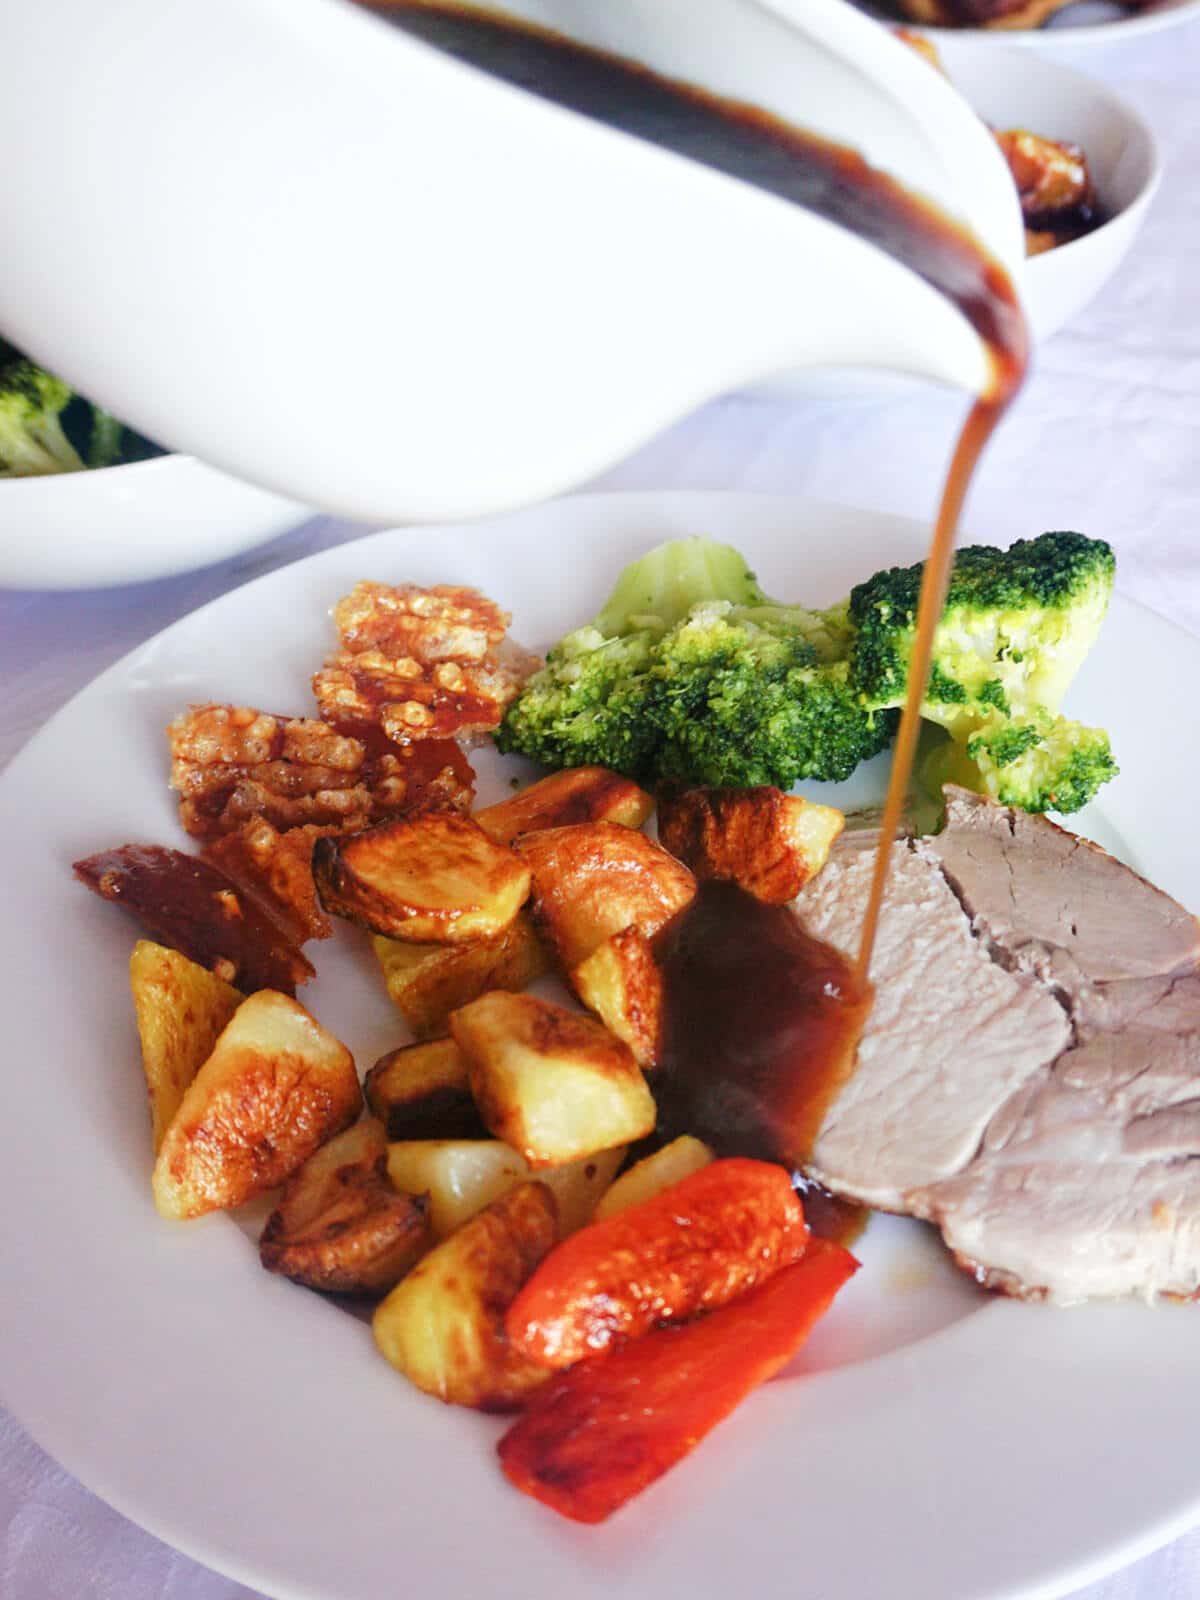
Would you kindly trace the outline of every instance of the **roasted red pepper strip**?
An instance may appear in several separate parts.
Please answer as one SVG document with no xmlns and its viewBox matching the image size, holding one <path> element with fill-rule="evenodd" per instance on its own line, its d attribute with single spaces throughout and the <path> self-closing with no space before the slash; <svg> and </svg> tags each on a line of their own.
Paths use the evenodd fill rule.
<svg viewBox="0 0 1200 1600">
<path fill-rule="evenodd" d="M 601 1352 L 618 1339 L 635 1337 L 662 1323 L 683 1320 L 725 1304 L 804 1255 L 808 1237 L 802 1207 L 784 1167 L 739 1157 L 712 1163 L 649 1200 L 572 1235 L 548 1256 L 513 1302 L 505 1322 L 510 1342 L 527 1357 L 557 1369 Z"/>
<path fill-rule="evenodd" d="M 612 1353 L 583 1362 L 536 1391 L 527 1410 L 498 1444 L 504 1472 L 518 1488 L 574 1521 L 601 1522 L 678 1462 L 752 1391 L 786 1364 L 859 1264 L 852 1255 L 831 1241 L 814 1239 L 803 1258 L 721 1309 L 688 1325 L 657 1330 Z"/>
</svg>

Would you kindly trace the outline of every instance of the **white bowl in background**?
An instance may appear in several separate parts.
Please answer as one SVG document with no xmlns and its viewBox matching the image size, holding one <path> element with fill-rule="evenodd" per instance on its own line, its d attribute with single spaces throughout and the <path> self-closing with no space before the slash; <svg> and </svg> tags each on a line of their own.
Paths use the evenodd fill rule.
<svg viewBox="0 0 1200 1600">
<path fill-rule="evenodd" d="M 991 39 L 981 44 L 979 32 L 941 32 L 937 46 L 946 72 L 975 111 L 996 129 L 1022 128 L 1054 139 L 1075 142 L 1085 150 L 1108 221 L 1091 233 L 1023 262 L 1020 271 L 1021 297 L 1037 344 L 1046 341 L 1081 311 L 1119 267 L 1137 236 L 1161 178 L 1161 161 L 1155 137 L 1141 116 L 1112 90 L 1080 72 L 1022 49 L 997 47 Z M 762 394 L 861 393 L 866 387 L 896 387 L 906 382 L 887 373 L 859 370 L 784 373 L 752 388 Z"/>
<path fill-rule="evenodd" d="M 1161 163 L 1154 135 L 1139 114 L 1112 90 L 1082 73 L 1028 51 L 981 45 L 977 33 L 938 38 L 938 49 L 948 75 L 979 115 L 997 129 L 1022 128 L 1055 139 L 1080 144 L 1089 162 L 1101 204 L 1110 219 L 1090 234 L 1025 261 L 1022 277 L 1023 298 L 1037 343 L 1046 340 L 1080 311 L 1116 271 L 1136 237 L 1161 178 Z"/>
<path fill-rule="evenodd" d="M 0 587 L 65 590 L 112 586 L 157 578 L 202 567 L 246 550 L 300 523 L 312 514 L 307 508 L 219 472 L 190 457 L 170 454 L 134 463 L 54 475 L 0 480 Z"/>
</svg>

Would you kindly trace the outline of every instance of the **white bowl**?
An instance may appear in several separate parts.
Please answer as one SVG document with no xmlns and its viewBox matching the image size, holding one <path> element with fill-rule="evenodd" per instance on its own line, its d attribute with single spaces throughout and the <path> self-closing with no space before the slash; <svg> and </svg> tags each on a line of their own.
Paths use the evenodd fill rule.
<svg viewBox="0 0 1200 1600">
<path fill-rule="evenodd" d="M 187 571 L 225 559 L 291 528 L 311 514 L 305 507 L 225 475 L 188 456 L 166 455 L 140 462 L 49 476 L 0 480 L 0 587 L 66 590 L 131 583 Z"/>
<path fill-rule="evenodd" d="M 1154 135 L 1138 113 L 1108 87 L 1052 58 L 982 40 L 978 32 L 941 32 L 937 46 L 948 76 L 980 117 L 997 129 L 1020 128 L 1081 145 L 1088 158 L 1100 200 L 1110 220 L 1089 234 L 1022 262 L 1019 272 L 1021 295 L 1036 345 L 1048 339 L 1078 314 L 1119 267 L 1140 229 L 1161 178 L 1161 161 Z M 786 373 L 752 388 L 755 393 L 772 395 L 860 393 L 866 388 L 897 387 L 903 381 L 883 372 L 847 371 Z"/>
<path fill-rule="evenodd" d="M 1139 114 L 1109 88 L 1055 60 L 1013 48 L 1003 49 L 962 33 L 939 39 L 938 46 L 947 74 L 979 115 L 997 129 L 1019 128 L 1080 145 L 1088 158 L 1100 201 L 1110 219 L 1093 232 L 1026 261 L 1022 275 L 1023 300 L 1037 341 L 1044 341 L 1077 314 L 1116 271 L 1137 235 L 1161 177 L 1161 163 L 1154 136 Z"/>
</svg>

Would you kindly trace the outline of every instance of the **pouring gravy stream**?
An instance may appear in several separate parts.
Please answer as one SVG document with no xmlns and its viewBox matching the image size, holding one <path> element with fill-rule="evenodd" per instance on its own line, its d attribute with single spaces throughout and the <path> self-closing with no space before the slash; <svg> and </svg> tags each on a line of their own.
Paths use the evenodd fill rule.
<svg viewBox="0 0 1200 1600">
<path fill-rule="evenodd" d="M 659 76 L 636 63 L 580 46 L 564 36 L 478 10 L 417 0 L 377 1 L 370 7 L 429 44 L 522 89 L 756 186 L 847 228 L 895 257 L 959 307 L 990 352 L 992 383 L 970 411 L 951 460 L 923 577 L 906 701 L 896 743 L 870 896 L 855 963 L 805 934 L 787 907 L 762 906 L 728 885 L 704 885 L 692 906 L 663 935 L 659 950 L 667 988 L 664 1057 L 657 1081 L 663 1130 L 695 1133 L 727 1151 L 739 1148 L 802 1167 L 827 1110 L 852 1069 L 871 998 L 869 971 L 892 848 L 907 796 L 935 630 L 944 603 L 959 516 L 979 457 L 1022 380 L 1027 362 L 1027 330 L 1009 277 L 967 230 L 866 163 L 856 152 L 809 135 L 759 108 Z M 809 1189 L 804 1201 L 814 1230 L 847 1238 L 861 1212 Z"/>
</svg>

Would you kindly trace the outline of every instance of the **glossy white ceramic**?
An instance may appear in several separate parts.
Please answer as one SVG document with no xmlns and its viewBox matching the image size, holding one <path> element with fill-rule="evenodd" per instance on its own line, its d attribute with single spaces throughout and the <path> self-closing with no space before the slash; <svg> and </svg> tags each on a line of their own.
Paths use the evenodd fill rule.
<svg viewBox="0 0 1200 1600">
<path fill-rule="evenodd" d="M 1050 1600 L 1173 1536 L 1200 1511 L 1200 1364 L 1193 1307 L 1100 1306 L 1063 1311 L 987 1298 L 951 1265 L 927 1228 L 902 1219 L 874 1218 L 858 1247 L 864 1265 L 789 1375 L 754 1397 L 686 1462 L 605 1527 L 571 1527 L 509 1488 L 494 1459 L 498 1422 L 419 1396 L 381 1360 L 362 1321 L 262 1271 L 248 1233 L 222 1215 L 183 1225 L 162 1222 L 150 1202 L 150 1137 L 126 975 L 134 925 L 71 881 L 73 858 L 128 839 L 183 844 L 166 779 L 165 721 L 187 700 L 213 697 L 301 712 L 309 703 L 309 674 L 332 643 L 328 607 L 358 579 L 472 582 L 513 609 L 515 634 L 539 648 L 593 613 L 623 563 L 662 538 L 703 531 L 741 546 L 770 592 L 823 606 L 879 566 L 920 557 L 928 530 L 903 519 L 800 500 L 753 496 L 639 495 L 571 499 L 483 525 L 385 533 L 284 568 L 192 614 L 105 673 L 37 736 L 0 779 L 0 837 L 10 840 L 0 918 L 0 997 L 8 1065 L 0 1130 L 0 1393 L 37 1439 L 92 1489 L 159 1536 L 269 1595 L 295 1600 L 389 1600 L 409 1591 L 485 1600 L 724 1600 L 743 1593 L 761 1600 Z M 1200 643 L 1139 608 L 1119 600 L 1069 697 L 1069 714 L 1109 726 L 1123 772 L 1075 822 L 1186 902 L 1200 906 L 1200 860 L 1193 846 L 1196 768 L 1162 681 L 1192 682 L 1200 670 Z M 303 998 L 365 1066 L 403 1039 L 363 937 L 346 928 L 312 952 L 320 973 Z M 507 793 L 513 762 L 476 752 L 483 801 Z M 859 770 L 848 796 L 865 804 L 881 793 L 887 757 Z"/>
<path fill-rule="evenodd" d="M 954 34 L 939 40 L 939 50 L 951 79 L 976 112 L 995 128 L 1026 128 L 1052 138 L 1080 144 L 1086 153 L 1109 220 L 1095 232 L 1025 261 L 1020 276 L 1024 303 L 1037 342 L 1049 338 L 1083 308 L 1118 269 L 1142 225 L 1161 179 L 1161 163 L 1153 133 L 1141 116 L 1112 89 L 1054 59 L 980 43 L 979 34 Z"/>
<path fill-rule="evenodd" d="M 69 590 L 138 582 L 205 566 L 247 549 L 296 525 L 310 514 L 306 508 L 184 456 L 170 455 L 123 466 L 43 477 L 0 480 L 0 587 Z"/>
<path fill-rule="evenodd" d="M 976 390 L 988 379 L 984 351 L 962 315 L 919 279 L 852 235 L 766 193 L 510 88 L 340 0 L 126 0 L 116 9 L 86 0 L 43 0 L 35 7 L 0 7 L 0 140 L 16 149 L 36 125 L 40 160 L 0 165 L 4 248 L 0 324 L 16 342 L 151 437 L 306 502 L 365 517 L 441 517 L 532 501 L 590 475 L 710 396 L 772 371 L 830 361 L 896 368 Z M 1019 216 L 1002 161 L 961 101 L 894 40 L 843 0 L 519 0 L 513 10 L 854 145 L 971 225 L 1004 264 L 1020 257 Z"/>
<path fill-rule="evenodd" d="M 1092 234 L 1021 262 L 1018 273 L 1023 303 L 1036 343 L 1045 342 L 1076 316 L 1119 268 L 1137 237 L 1161 181 L 1162 165 L 1154 134 L 1138 113 L 1109 87 L 1054 59 L 1004 45 L 981 31 L 941 30 L 937 43 L 944 67 L 956 87 L 979 117 L 995 128 L 1025 128 L 1084 147 L 1109 219 Z M 889 374 L 842 371 L 789 373 L 754 387 L 771 394 L 852 393 L 896 382 Z"/>
</svg>

